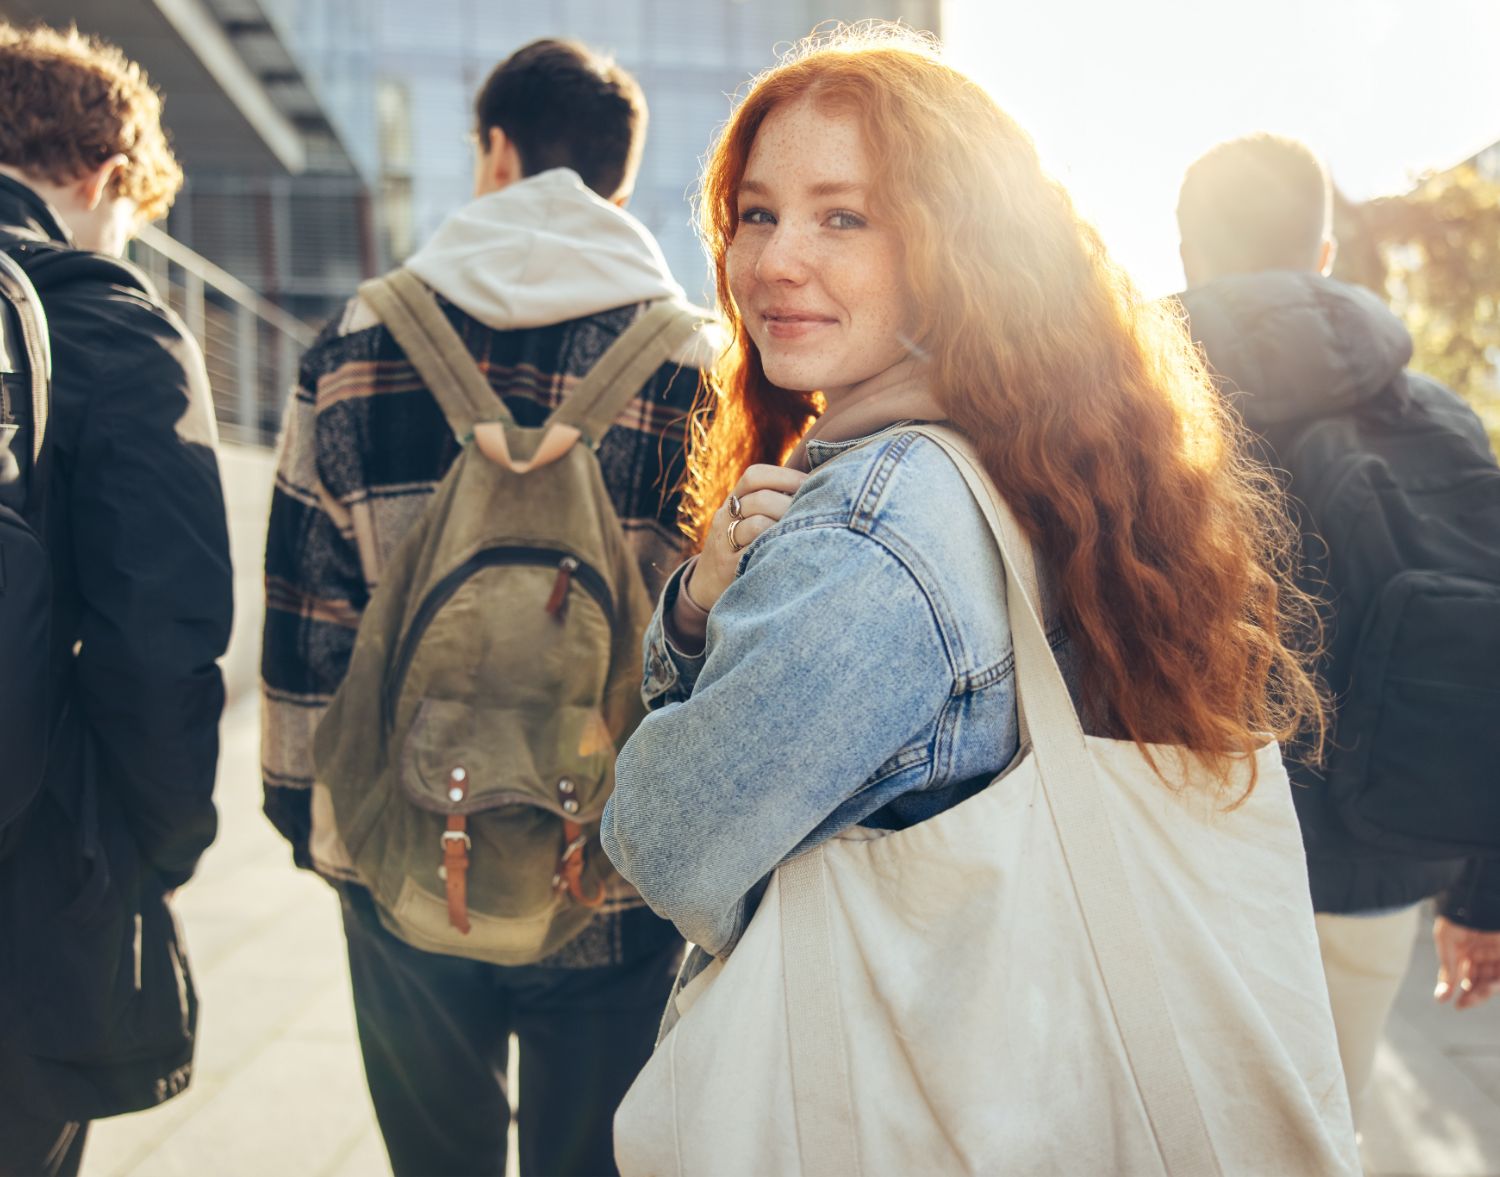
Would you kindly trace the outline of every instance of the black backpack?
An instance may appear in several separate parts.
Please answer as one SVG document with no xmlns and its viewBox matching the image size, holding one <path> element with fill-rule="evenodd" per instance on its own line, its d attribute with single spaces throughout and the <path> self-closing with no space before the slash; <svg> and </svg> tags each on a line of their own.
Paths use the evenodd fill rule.
<svg viewBox="0 0 1500 1177">
<path fill-rule="evenodd" d="M 47 472 L 47 424 L 50 402 L 51 360 L 45 311 L 29 278 L 0 242 L 0 749 L 4 749 L 0 778 L 0 847 L 6 827 L 28 806 L 42 785 L 48 733 L 51 596 L 51 567 L 43 539 Z"/>
<path fill-rule="evenodd" d="M 1368 845 L 1426 860 L 1500 853 L 1500 470 L 1477 435 L 1460 422 L 1466 411 L 1447 390 L 1413 375 L 1404 379 L 1404 396 L 1308 423 L 1272 443 L 1300 511 L 1314 588 L 1330 600 L 1335 621 L 1326 637 L 1325 671 L 1337 705 L 1325 785 L 1328 801 L 1348 830 Z"/>
</svg>

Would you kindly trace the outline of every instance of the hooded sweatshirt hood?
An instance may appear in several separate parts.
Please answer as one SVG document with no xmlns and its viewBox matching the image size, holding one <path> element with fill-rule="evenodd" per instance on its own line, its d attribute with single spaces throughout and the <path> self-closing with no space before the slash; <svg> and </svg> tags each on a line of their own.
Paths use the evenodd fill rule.
<svg viewBox="0 0 1500 1177">
<path fill-rule="evenodd" d="M 472 200 L 447 218 L 428 243 L 411 256 L 404 265 L 440 295 L 495 331 L 546 326 L 641 302 L 684 296 L 651 233 L 635 217 L 593 193 L 571 169 L 552 169 Z"/>
<path fill-rule="evenodd" d="M 1392 383 L 1412 356 L 1412 342 L 1404 325 L 1373 292 L 1309 272 L 1275 271 L 1231 276 L 1189 290 L 1179 297 L 1189 316 L 1192 338 L 1203 346 L 1211 370 L 1246 421 L 1256 429 L 1347 411 L 1376 397 Z"/>
</svg>

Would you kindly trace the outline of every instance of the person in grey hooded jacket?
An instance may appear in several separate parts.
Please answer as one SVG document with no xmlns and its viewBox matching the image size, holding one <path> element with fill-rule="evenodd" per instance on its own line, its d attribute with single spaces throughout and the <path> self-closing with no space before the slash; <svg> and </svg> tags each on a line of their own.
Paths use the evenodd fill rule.
<svg viewBox="0 0 1500 1177">
<path fill-rule="evenodd" d="M 419 518 L 460 450 L 440 408 L 388 331 L 357 297 L 305 355 L 286 421 L 266 551 L 267 608 L 263 664 L 263 771 L 266 814 L 290 842 L 295 861 L 333 882 L 340 891 L 360 1041 L 377 1118 L 395 1174 L 504 1174 L 511 1113 L 505 1084 L 509 1038 L 516 1034 L 526 1098 L 518 1113 L 521 1173 L 613 1173 L 611 1126 L 616 1103 L 648 1056 L 683 946 L 673 927 L 646 908 L 637 894 L 610 897 L 580 936 L 535 965 L 513 968 L 421 951 L 384 928 L 341 843 L 328 794 L 313 778 L 313 732 L 347 671 L 359 623 L 388 557 Z M 430 287 L 512 417 L 523 426 L 539 425 L 618 337 L 655 301 L 682 295 L 649 231 L 625 211 L 644 140 L 645 104 L 630 75 L 572 42 L 540 41 L 519 50 L 495 70 L 477 97 L 474 193 L 404 265 Z M 657 592 L 684 553 L 677 521 L 687 419 L 699 387 L 700 339 L 649 378 L 596 451 L 607 490 L 650 591 Z"/>
<path fill-rule="evenodd" d="M 1257 135 L 1219 145 L 1191 166 L 1182 185 L 1178 208 L 1182 258 L 1189 288 L 1180 298 L 1193 334 L 1271 466 L 1281 467 L 1276 449 L 1314 421 L 1337 415 L 1379 414 L 1412 430 L 1442 428 L 1493 466 L 1490 444 L 1475 413 L 1442 384 L 1405 368 L 1414 350 L 1407 329 L 1374 293 L 1330 278 L 1335 249 L 1329 224 L 1331 187 L 1322 165 L 1305 145 L 1275 136 Z M 1480 1003 L 1500 985 L 1500 864 L 1486 861 L 1421 859 L 1370 845 L 1345 828 L 1315 768 L 1294 760 L 1288 763 L 1306 844 L 1313 900 L 1338 1035 L 1355 1117 L 1386 1019 L 1407 968 L 1421 900 L 1438 896 L 1439 1001 L 1456 994 L 1459 1009 Z M 1331 639 L 1323 654 L 1323 674 L 1336 690 L 1347 683 L 1358 626 L 1337 625 L 1338 600 L 1324 604 Z M 1354 542 L 1354 536 L 1316 533 L 1303 518 L 1304 557 Z M 1333 742 L 1349 741 L 1334 717 Z"/>
</svg>

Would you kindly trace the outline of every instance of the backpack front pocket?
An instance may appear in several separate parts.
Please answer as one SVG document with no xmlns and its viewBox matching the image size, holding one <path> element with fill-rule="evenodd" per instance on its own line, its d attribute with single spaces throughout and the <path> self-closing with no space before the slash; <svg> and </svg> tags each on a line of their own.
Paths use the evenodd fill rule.
<svg viewBox="0 0 1500 1177">
<path fill-rule="evenodd" d="M 443 816 L 456 812 L 472 817 L 515 807 L 527 807 L 580 823 L 597 822 L 613 782 L 614 747 L 597 708 L 558 706 L 530 709 L 477 707 L 465 701 L 422 699 L 405 740 L 400 763 L 402 792 L 416 807 Z M 465 783 L 462 800 L 452 797 L 454 773 Z"/>
<path fill-rule="evenodd" d="M 616 602 L 599 571 L 566 550 L 532 546 L 496 545 L 475 552 L 436 581 L 420 601 L 403 632 L 384 692 L 384 714 L 387 731 L 397 725 L 403 695 L 414 680 L 425 697 L 446 679 L 457 697 L 470 694 L 474 680 L 495 679 L 493 696 L 507 701 L 530 695 L 557 701 L 556 689 L 564 690 L 563 700 L 602 690 L 602 669 L 607 669 Z M 488 623 L 500 611 L 513 623 L 502 628 Z M 580 610 L 572 605 L 579 597 L 589 604 Z"/>
<path fill-rule="evenodd" d="M 610 868 L 598 845 L 598 823 L 613 783 L 615 750 L 597 707 L 484 708 L 459 700 L 420 699 L 398 759 L 398 803 L 388 807 L 371 843 L 361 848 L 360 863 L 394 930 L 418 947 L 510 964 L 534 961 L 545 947 L 555 947 L 590 917 L 594 896 L 601 896 Z"/>
</svg>

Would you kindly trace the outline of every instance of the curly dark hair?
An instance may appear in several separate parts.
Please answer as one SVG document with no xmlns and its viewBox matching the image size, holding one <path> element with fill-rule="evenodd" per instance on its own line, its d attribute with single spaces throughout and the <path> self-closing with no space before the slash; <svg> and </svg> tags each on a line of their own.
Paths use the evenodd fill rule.
<svg viewBox="0 0 1500 1177">
<path fill-rule="evenodd" d="M 112 176 L 110 192 L 134 200 L 147 220 L 165 214 L 183 183 L 183 175 L 161 125 L 161 99 L 142 69 L 116 46 L 79 32 L 75 27 L 60 29 L 41 24 L 25 27 L 0 21 L 0 140 L 0 162 L 60 185 L 83 177 L 113 155 L 124 155 L 128 161 Z"/>
</svg>

